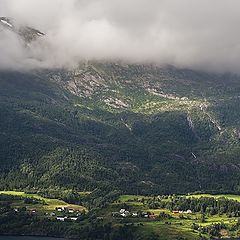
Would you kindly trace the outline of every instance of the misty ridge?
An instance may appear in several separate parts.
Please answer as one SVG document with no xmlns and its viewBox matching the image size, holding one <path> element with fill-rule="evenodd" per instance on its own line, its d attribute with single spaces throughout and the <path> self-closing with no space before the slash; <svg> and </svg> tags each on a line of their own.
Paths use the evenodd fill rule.
<svg viewBox="0 0 240 240">
<path fill-rule="evenodd" d="M 27 0 L 0 0 L 0 17 L 12 17 L 18 22 L 37 29 L 47 34 L 27 44 L 15 33 L 0 27 L 0 69 L 26 70 L 42 68 L 75 68 L 79 62 L 87 60 L 112 61 L 124 61 L 130 63 L 152 63 L 162 65 L 168 64 L 180 67 L 217 72 L 226 72 L 239 73 L 240 66 L 240 32 L 238 31 L 240 2 L 236 0 L 227 1 L 223 0 L 201 0 L 196 1 L 188 0 L 114 0 L 43 0 L 39 1 Z"/>
</svg>

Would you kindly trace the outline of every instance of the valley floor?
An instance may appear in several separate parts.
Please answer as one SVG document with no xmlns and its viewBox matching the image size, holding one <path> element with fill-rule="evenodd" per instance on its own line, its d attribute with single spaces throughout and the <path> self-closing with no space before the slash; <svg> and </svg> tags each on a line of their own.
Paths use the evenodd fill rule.
<svg viewBox="0 0 240 240">
<path fill-rule="evenodd" d="M 111 203 L 99 208 L 88 209 L 84 206 L 76 204 L 69 204 L 62 200 L 43 197 L 36 194 L 12 191 L 2 191 L 0 194 L 0 234 L 8 234 L 12 235 L 19 234 L 48 236 L 87 239 L 156 239 L 164 240 L 177 239 L 187 239 L 192 240 L 196 239 L 225 238 L 236 238 L 240 237 L 240 223 L 239 218 L 240 200 L 240 196 L 236 195 L 212 195 L 208 194 L 179 196 L 149 196 L 121 195 Z M 79 193 L 80 195 L 86 196 L 91 193 Z M 202 209 L 197 212 L 196 209 Z M 213 207 L 209 207 L 211 203 Z"/>
</svg>

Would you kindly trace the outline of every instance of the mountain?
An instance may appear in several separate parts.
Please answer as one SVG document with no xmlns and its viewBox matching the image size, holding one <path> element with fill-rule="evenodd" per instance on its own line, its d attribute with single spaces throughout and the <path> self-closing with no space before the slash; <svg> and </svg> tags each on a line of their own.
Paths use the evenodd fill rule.
<svg viewBox="0 0 240 240">
<path fill-rule="evenodd" d="M 3 71 L 0 72 L 0 188 L 11 189 L 59 187 L 90 191 L 96 188 L 118 189 L 125 193 L 140 194 L 183 193 L 191 191 L 207 191 L 238 192 L 240 188 L 239 142 L 240 136 L 239 99 L 240 77 L 229 74 L 213 74 L 185 69 L 180 69 L 170 66 L 160 67 L 152 65 L 134 65 L 115 62 L 83 62 L 73 72 L 63 69 L 32 71 L 27 73 Z"/>
<path fill-rule="evenodd" d="M 0 17 L 0 27 L 1 27 L 6 30 L 12 31 L 13 32 L 19 36 L 26 42 L 28 43 L 36 39 L 45 35 L 44 33 L 38 30 L 31 27 L 27 26 L 23 24 L 20 24 L 15 20 L 11 18 L 7 17 Z"/>
</svg>

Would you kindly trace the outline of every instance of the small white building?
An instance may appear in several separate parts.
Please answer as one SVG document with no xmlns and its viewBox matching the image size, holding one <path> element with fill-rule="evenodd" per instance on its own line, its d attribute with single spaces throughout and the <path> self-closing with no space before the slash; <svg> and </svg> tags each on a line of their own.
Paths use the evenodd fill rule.
<svg viewBox="0 0 240 240">
<path fill-rule="evenodd" d="M 123 209 L 119 209 L 121 210 L 119 211 L 121 214 L 125 212 L 127 210 Z"/>
<path fill-rule="evenodd" d="M 65 217 L 56 217 L 56 220 L 64 222 L 62 221 L 65 221 Z"/>
<path fill-rule="evenodd" d="M 120 214 L 122 217 L 126 217 L 127 215 L 125 212 Z"/>
<path fill-rule="evenodd" d="M 64 209 L 62 207 L 58 207 L 55 209 L 59 212 L 62 212 Z"/>
</svg>

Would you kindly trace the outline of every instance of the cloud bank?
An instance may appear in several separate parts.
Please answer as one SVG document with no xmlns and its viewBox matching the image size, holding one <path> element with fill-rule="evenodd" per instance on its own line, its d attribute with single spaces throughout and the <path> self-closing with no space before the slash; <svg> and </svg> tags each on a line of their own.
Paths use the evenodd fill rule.
<svg viewBox="0 0 240 240">
<path fill-rule="evenodd" d="M 6 16 L 14 18 L 18 21 L 44 32 L 46 36 L 37 40 L 27 47 L 21 42 L 17 36 L 9 31 L 0 30 L 0 68 L 22 68 L 26 69 L 52 67 L 75 67 L 80 60 L 120 60 L 135 63 L 145 63 L 170 64 L 180 67 L 199 69 L 210 71 L 240 73 L 240 33 L 238 26 L 240 19 L 240 0 L 234 0 L 153 0 L 31 0 L 0 0 L 0 16 Z"/>
</svg>

